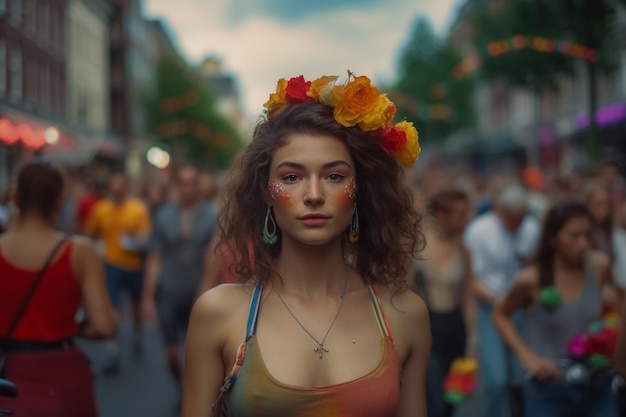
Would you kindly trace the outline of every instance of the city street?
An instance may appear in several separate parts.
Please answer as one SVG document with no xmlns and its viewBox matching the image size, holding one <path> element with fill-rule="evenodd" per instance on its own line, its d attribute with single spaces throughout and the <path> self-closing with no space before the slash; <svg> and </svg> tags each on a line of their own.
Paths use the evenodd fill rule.
<svg viewBox="0 0 626 417">
<path fill-rule="evenodd" d="M 121 372 L 116 376 L 104 376 L 101 371 L 105 357 L 105 346 L 103 342 L 81 342 L 80 344 L 93 362 L 94 370 L 96 374 L 96 387 L 100 413 L 100 417 L 177 417 L 177 396 L 174 385 L 167 371 L 163 357 L 164 353 L 158 329 L 154 323 L 145 324 L 144 339 L 144 353 L 142 358 L 138 360 L 134 358 L 132 347 L 131 328 L 129 320 L 124 319 L 120 329 Z M 458 409 L 454 417 L 479 417 L 478 406 L 478 400 L 474 399 Z"/>
<path fill-rule="evenodd" d="M 96 375 L 96 388 L 100 417 L 178 417 L 178 397 L 174 384 L 167 371 L 164 360 L 164 351 L 156 325 L 151 323 L 144 326 L 144 352 L 140 359 L 135 359 L 132 348 L 131 325 L 126 319 L 120 327 L 120 341 L 121 369 L 119 374 L 115 376 L 104 376 L 102 372 L 103 362 L 106 357 L 106 345 L 102 342 L 81 342 L 80 344 L 93 362 L 93 368 Z"/>
</svg>

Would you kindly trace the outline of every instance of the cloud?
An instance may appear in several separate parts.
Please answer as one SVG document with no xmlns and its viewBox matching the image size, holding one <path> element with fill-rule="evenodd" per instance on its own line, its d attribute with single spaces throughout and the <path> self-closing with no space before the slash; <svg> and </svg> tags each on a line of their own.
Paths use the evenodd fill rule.
<svg viewBox="0 0 626 417">
<path fill-rule="evenodd" d="M 337 1 L 332 6 L 330 0 L 311 2 L 287 2 L 275 0 L 265 0 L 257 2 L 241 0 L 227 1 L 177 0 L 175 6 L 171 0 L 147 0 L 148 15 L 161 16 L 168 21 L 187 57 L 196 63 L 208 54 L 221 58 L 226 70 L 237 76 L 244 110 L 250 117 L 256 117 L 279 78 L 287 78 L 302 74 L 311 79 L 326 74 L 345 75 L 348 69 L 358 74 L 367 75 L 378 84 L 393 81 L 398 56 L 410 33 L 413 23 L 418 16 L 425 16 L 431 19 L 436 30 L 442 31 L 450 14 L 451 6 L 460 0 L 395 0 L 386 2 L 371 0 L 351 0 Z M 302 6 L 297 17 L 297 24 L 281 22 L 293 11 L 286 10 L 270 19 L 266 16 L 276 10 L 278 3 L 325 5 L 330 12 L 322 12 L 309 6 Z M 242 10 L 242 17 L 236 26 L 225 23 L 232 2 Z"/>
<path fill-rule="evenodd" d="M 366 9 L 376 4 L 383 4 L 385 0 L 326 0 L 304 1 L 264 0 L 230 0 L 226 15 L 228 23 L 239 23 L 252 16 L 260 16 L 289 25 L 296 24 L 313 16 L 327 15 L 338 10 L 361 8 L 359 9 Z M 397 1 L 389 1 L 392 3 Z"/>
</svg>

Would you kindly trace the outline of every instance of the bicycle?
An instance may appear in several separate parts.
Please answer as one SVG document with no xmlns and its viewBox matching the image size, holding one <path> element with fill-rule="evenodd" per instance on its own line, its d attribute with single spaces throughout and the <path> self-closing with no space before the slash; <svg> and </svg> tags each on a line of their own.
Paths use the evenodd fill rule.
<svg viewBox="0 0 626 417">
<path fill-rule="evenodd" d="M 15 385 L 11 382 L 5 379 L 0 378 L 0 397 L 9 397 L 13 398 L 17 397 L 17 389 Z M 10 416 L 14 414 L 13 410 L 4 409 L 0 409 L 0 417 Z"/>
</svg>

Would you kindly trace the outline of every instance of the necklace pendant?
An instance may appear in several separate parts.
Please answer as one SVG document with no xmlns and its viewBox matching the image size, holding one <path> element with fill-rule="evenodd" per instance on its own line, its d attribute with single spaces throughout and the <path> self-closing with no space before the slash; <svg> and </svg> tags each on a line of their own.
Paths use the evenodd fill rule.
<svg viewBox="0 0 626 417">
<path fill-rule="evenodd" d="M 324 353 L 328 353 L 330 349 L 324 348 L 323 344 L 320 343 L 319 346 L 313 349 L 315 352 L 319 354 L 319 358 L 322 359 L 323 359 L 323 357 Z"/>
</svg>

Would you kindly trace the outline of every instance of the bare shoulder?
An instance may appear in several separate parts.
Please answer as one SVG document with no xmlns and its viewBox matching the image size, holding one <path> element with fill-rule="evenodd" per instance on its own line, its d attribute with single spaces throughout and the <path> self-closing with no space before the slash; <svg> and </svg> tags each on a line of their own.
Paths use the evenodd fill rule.
<svg viewBox="0 0 626 417">
<path fill-rule="evenodd" d="M 412 326 L 428 321 L 428 310 L 425 303 L 418 295 L 413 292 L 408 290 L 398 291 L 394 288 L 385 286 L 375 286 L 375 290 L 379 296 L 380 302 L 386 317 L 392 326 L 402 324 Z"/>
<path fill-rule="evenodd" d="M 254 289 L 254 285 L 247 283 L 224 283 L 216 286 L 206 291 L 197 299 L 196 304 L 199 309 L 208 309 L 208 311 L 215 311 L 223 309 L 229 310 L 241 306 L 247 308 Z"/>
<path fill-rule="evenodd" d="M 93 242 L 89 237 L 83 236 L 75 235 L 70 238 L 72 246 L 71 249 L 71 255 L 72 263 L 77 270 L 82 271 L 90 266 L 100 261 L 101 263 L 101 258 L 97 251 Z"/>
<path fill-rule="evenodd" d="M 214 323 L 224 323 L 228 324 L 232 318 L 247 312 L 254 287 L 249 283 L 239 284 L 221 284 L 203 293 L 196 301 L 193 308 L 194 314 L 203 321 L 207 320 Z"/>
<path fill-rule="evenodd" d="M 74 250 L 85 252 L 86 251 L 95 251 L 94 243 L 92 239 L 86 236 L 77 235 L 73 235 L 71 238 Z"/>
<path fill-rule="evenodd" d="M 402 363 L 405 364 L 410 357 L 421 357 L 425 358 L 430 348 L 431 335 L 428 310 L 423 300 L 417 295 L 411 291 L 407 290 L 399 292 L 395 288 L 381 287 L 376 288 L 379 297 L 382 309 L 394 341 L 394 346 Z"/>
<path fill-rule="evenodd" d="M 399 291 L 395 288 L 388 286 L 382 286 L 376 285 L 374 288 L 380 300 L 382 306 L 385 310 L 385 314 L 392 314 L 391 312 L 387 313 L 387 310 L 396 310 L 402 314 L 418 314 L 422 311 L 426 311 L 426 305 L 419 296 L 412 291 L 405 290 Z"/>
</svg>

